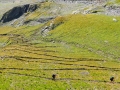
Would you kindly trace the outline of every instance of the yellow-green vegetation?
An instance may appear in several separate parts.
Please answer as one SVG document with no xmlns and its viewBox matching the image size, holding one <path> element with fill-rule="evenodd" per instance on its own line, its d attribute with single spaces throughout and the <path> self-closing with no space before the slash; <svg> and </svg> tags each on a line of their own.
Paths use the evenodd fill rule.
<svg viewBox="0 0 120 90">
<path fill-rule="evenodd" d="M 0 36 L 0 47 L 4 46 L 5 44 L 9 39 L 9 37 L 5 36 Z"/>
<path fill-rule="evenodd" d="M 120 0 L 116 0 L 117 3 L 120 3 Z"/>
<path fill-rule="evenodd" d="M 98 15 L 81 15 L 77 14 L 79 15 L 74 15 L 61 25 L 59 26 L 55 29 L 49 33 L 48 39 L 54 39 L 54 41 L 59 41 L 69 43 L 76 45 L 78 45 L 78 47 L 81 47 L 90 50 L 92 52 L 98 53 L 105 56 L 114 58 L 119 59 L 119 42 L 119 38 L 120 38 L 118 33 L 120 33 L 120 29 L 119 31 L 120 25 L 120 17 L 116 17 L 117 21 L 116 22 L 114 21 L 113 20 L 114 17 L 110 16 Z"/>
<path fill-rule="evenodd" d="M 0 88 L 3 90 L 10 89 L 15 90 L 19 90 L 23 89 L 28 90 L 33 90 L 33 89 L 37 90 L 41 89 L 46 90 L 50 89 L 55 90 L 59 90 L 74 89 L 78 90 L 91 89 L 106 89 L 108 90 L 112 88 L 115 89 L 119 89 L 119 70 L 120 66 L 119 66 L 118 62 L 111 61 L 99 59 L 92 59 L 92 56 L 95 56 L 93 55 L 87 57 L 89 58 L 83 58 L 82 54 L 78 53 L 74 53 L 74 49 L 73 51 L 69 52 L 66 47 L 61 44 L 55 43 L 54 44 L 48 43 L 44 43 L 43 41 L 43 43 L 35 45 L 10 45 L 4 48 L 0 49 L 0 54 L 1 58 L 0 63 L 0 73 L 1 71 L 0 77 L 1 81 Z M 112 75 L 116 77 L 115 82 L 114 84 L 109 81 L 109 77 L 112 76 Z M 55 73 L 59 76 L 56 81 L 53 81 L 51 76 Z M 115 67 L 111 67 L 111 65 L 115 65 Z"/>
<path fill-rule="evenodd" d="M 24 21 L 34 20 L 40 17 L 41 16 L 46 16 L 50 15 L 49 11 L 50 9 L 54 3 L 50 2 L 45 2 L 43 3 L 42 3 L 38 5 L 39 7 L 35 12 L 31 13 L 28 12 L 26 15 L 26 20 Z"/>
<path fill-rule="evenodd" d="M 9 32 L 9 34 L 18 34 L 26 37 L 30 37 L 30 35 L 34 34 L 36 30 L 37 30 L 43 25 L 41 24 L 42 25 L 30 26 L 25 25 L 17 28 L 13 31 Z"/>
<path fill-rule="evenodd" d="M 113 21 L 113 16 L 95 15 L 84 15 L 76 14 L 78 15 L 73 15 L 61 17 L 57 17 L 57 18 L 53 20 L 55 25 L 59 23 L 63 23 L 60 24 L 48 33 L 48 36 L 44 37 L 40 36 L 41 31 L 39 30 L 45 25 L 29 26 L 23 26 L 15 28 L 11 27 L 6 30 L 2 26 L 0 29 L 0 34 L 3 40 L 9 37 L 10 43 L 6 46 L 0 48 L 0 90 L 112 90 L 119 90 L 120 86 L 120 72 L 119 51 L 119 39 L 120 17 L 115 17 L 117 20 L 117 22 Z M 56 81 L 52 80 L 52 74 L 57 74 Z M 115 77 L 114 84 L 109 80 L 111 76 Z"/>
<path fill-rule="evenodd" d="M 107 6 L 116 4 L 119 5 L 120 4 L 120 0 L 108 0 L 106 5 L 109 5 Z"/>
<path fill-rule="evenodd" d="M 48 22 L 41 27 L 50 26 L 51 26 L 51 28 L 52 30 L 58 26 L 62 24 L 66 21 L 67 21 L 70 16 L 67 17 L 59 16 L 54 19 Z M 52 23 L 52 27 L 51 25 Z"/>
<path fill-rule="evenodd" d="M 26 17 L 26 21 L 33 20 L 37 18 L 39 15 L 40 17 L 40 12 L 36 12 L 38 11 L 31 13 L 29 14 L 28 12 L 28 15 Z"/>
<path fill-rule="evenodd" d="M 3 26 L 1 27 L 0 28 L 0 34 L 5 34 L 10 32 L 11 31 L 15 30 L 15 28 L 9 26 L 5 27 L 7 26 Z"/>
<path fill-rule="evenodd" d="M 15 27 L 9 27 L 11 26 L 7 27 L 0 27 L 0 47 L 2 47 L 12 43 L 20 43 L 29 42 L 29 39 L 31 35 L 35 33 L 35 31 L 39 29 L 40 28 L 42 24 L 41 25 L 31 26 L 24 26 L 13 28 Z"/>
<path fill-rule="evenodd" d="M 4 27 L 0 27 L 0 47 L 5 45 L 8 44 L 9 40 L 9 36 L 8 38 L 7 34 L 8 33 L 15 30 L 16 29 L 12 27 L 8 27 L 2 26 Z"/>
<path fill-rule="evenodd" d="M 58 16 L 60 17 L 55 18 L 54 23 L 55 24 L 57 24 L 65 22 L 66 19 L 64 17 Z"/>
</svg>

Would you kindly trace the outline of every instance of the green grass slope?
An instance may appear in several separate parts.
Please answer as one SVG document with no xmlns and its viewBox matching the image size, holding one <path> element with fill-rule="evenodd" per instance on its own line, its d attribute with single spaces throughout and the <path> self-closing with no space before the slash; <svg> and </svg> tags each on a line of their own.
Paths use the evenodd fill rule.
<svg viewBox="0 0 120 90">
<path fill-rule="evenodd" d="M 114 17 L 119 21 L 114 22 L 112 16 L 96 15 L 90 15 L 92 14 L 84 15 L 78 14 L 76 15 L 71 15 L 60 17 L 54 18 L 54 26 L 53 30 L 49 31 L 46 37 L 41 36 L 41 30 L 44 26 L 49 25 L 51 21 L 47 23 L 34 26 L 29 26 L 25 25 L 20 27 L 0 27 L 0 43 L 5 45 L 0 47 L 0 90 L 112 90 L 119 90 L 120 86 L 120 77 L 119 47 L 119 43 L 120 35 L 119 37 L 120 30 L 119 32 L 120 24 L 120 17 Z M 52 74 L 58 74 L 56 81 L 52 80 Z M 115 78 L 115 82 L 113 83 L 108 79 L 112 76 L 116 77 Z M 28 17 L 28 20 L 34 18 Z"/>
<path fill-rule="evenodd" d="M 64 42 L 76 45 L 79 47 L 81 47 L 103 56 L 112 58 L 117 59 L 119 59 L 120 54 L 119 49 L 120 44 L 119 42 L 120 36 L 119 38 L 120 29 L 119 31 L 120 25 L 120 17 L 116 17 L 117 21 L 118 22 L 113 21 L 113 18 L 115 18 L 111 16 L 97 15 L 81 15 L 77 14 L 79 15 L 73 15 L 69 16 L 70 18 L 61 25 L 56 28 L 50 32 L 47 38 L 51 40 Z"/>
<path fill-rule="evenodd" d="M 39 44 L 33 44 L 32 42 L 32 45 L 28 44 L 13 44 L 8 46 L 1 49 L 0 50 L 0 54 L 1 58 L 0 63 L 0 80 L 1 78 L 0 85 L 0 89 L 3 90 L 9 89 L 12 90 L 22 90 L 20 89 L 29 90 L 34 90 L 32 89 L 39 90 L 49 90 L 47 89 L 56 90 L 62 90 L 71 89 L 80 90 L 93 89 L 91 90 L 98 89 L 102 89 L 109 90 L 113 87 L 113 90 L 119 89 L 120 79 L 119 77 L 120 73 L 120 68 L 119 63 L 115 61 L 111 61 L 103 59 L 93 59 L 91 55 L 86 53 L 87 58 L 83 58 L 81 53 L 78 52 L 83 52 L 81 49 L 75 48 L 77 49 L 78 53 L 74 53 L 75 49 L 72 49 L 76 47 L 74 47 L 70 46 L 73 51 L 69 51 L 63 44 L 57 43 L 46 42 L 42 42 Z M 58 75 L 57 80 L 53 81 L 51 77 L 54 73 Z M 109 78 L 112 76 L 116 77 L 115 78 L 115 82 L 114 84 L 109 81 Z"/>
</svg>

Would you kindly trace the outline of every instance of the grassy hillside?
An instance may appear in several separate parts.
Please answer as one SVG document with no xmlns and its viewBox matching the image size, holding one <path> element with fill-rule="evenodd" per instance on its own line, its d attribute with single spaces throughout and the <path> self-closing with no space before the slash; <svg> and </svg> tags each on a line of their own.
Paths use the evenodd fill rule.
<svg viewBox="0 0 120 90">
<path fill-rule="evenodd" d="M 47 38 L 49 39 L 53 39 L 55 41 L 59 41 L 68 43 L 76 45 L 78 45 L 78 47 L 81 47 L 90 50 L 91 52 L 98 53 L 100 55 L 107 57 L 111 57 L 115 59 L 119 59 L 119 34 L 117 33 L 120 33 L 119 29 L 120 27 L 120 17 L 116 17 L 116 18 L 118 21 L 117 22 L 113 21 L 113 16 L 95 15 L 81 15 L 77 14 L 79 15 L 71 15 L 71 17 L 61 25 L 56 28 L 50 32 Z"/>
<path fill-rule="evenodd" d="M 65 12 L 69 8 L 56 12 L 55 18 L 50 21 L 36 25 L 32 26 L 33 25 L 25 25 L 18 27 L 8 26 L 6 25 L 0 26 L 0 90 L 120 90 L 120 63 L 119 59 L 120 53 L 119 48 L 120 50 L 120 35 L 119 37 L 120 29 L 120 16 L 111 16 L 91 14 L 73 14 L 65 15 L 67 14 L 62 15 L 61 12 Z M 36 20 L 43 16 L 48 17 L 54 16 L 55 3 L 46 2 L 39 5 L 41 7 L 34 12 L 30 13 L 26 13 L 25 17 L 25 21 Z M 116 77 L 114 83 L 110 82 L 110 77 L 112 76 Z M 45 36 L 43 33 L 46 32 L 42 29 L 46 27 L 50 28 L 49 29 Z M 57 74 L 56 81 L 52 80 L 52 74 Z M 116 21 L 112 20 L 116 17 Z M 59 4 L 60 8 L 63 6 Z M 70 9 L 69 12 L 73 12 Z M 18 22 L 16 21 L 14 24 Z M 56 6 L 58 9 L 57 5 Z"/>
<path fill-rule="evenodd" d="M 94 90 L 94 89 L 107 90 L 113 89 L 114 90 L 119 90 L 120 78 L 119 79 L 120 72 L 120 68 L 119 61 L 114 59 L 119 58 L 119 33 L 120 17 L 116 17 L 118 22 L 112 21 L 113 17 L 109 16 L 99 15 L 83 15 L 77 14 L 79 15 L 71 15 L 65 16 L 61 18 L 58 17 L 54 20 L 55 24 L 63 22 L 60 24 L 51 31 L 50 31 L 46 37 L 42 37 L 40 33 L 40 28 L 44 26 L 44 25 L 30 26 L 24 26 L 16 28 L 12 27 L 0 27 L 1 43 L 9 39 L 9 44 L 6 46 L 0 48 L 0 89 L 4 90 L 8 89 L 13 90 L 23 90 L 21 89 L 28 90 L 49 90 L 47 89 L 56 90 L 85 90 L 89 89 Z M 115 84 L 111 83 L 109 79 L 111 76 L 115 76 Z M 56 81 L 52 81 L 52 74 L 57 74 L 58 76 Z M 50 25 L 49 23 L 45 25 Z M 109 56 L 112 54 L 114 56 Z"/>
</svg>

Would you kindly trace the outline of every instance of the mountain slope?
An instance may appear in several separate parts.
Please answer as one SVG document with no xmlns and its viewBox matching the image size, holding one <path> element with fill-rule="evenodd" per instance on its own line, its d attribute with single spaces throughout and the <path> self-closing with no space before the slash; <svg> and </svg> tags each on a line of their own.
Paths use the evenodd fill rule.
<svg viewBox="0 0 120 90">
<path fill-rule="evenodd" d="M 89 1 L 85 3 L 85 2 L 78 3 L 59 0 L 54 0 L 54 2 L 46 1 L 48 2 L 37 3 L 39 6 L 35 11 L 31 12 L 26 12 L 20 17 L 14 20 L 5 23 L 1 23 L 0 28 L 0 89 L 5 90 L 112 90 L 119 90 L 120 86 L 120 64 L 119 57 L 120 53 L 119 49 L 120 45 L 120 35 L 119 37 L 120 29 L 119 31 L 120 25 L 120 18 L 119 13 L 114 15 L 113 16 L 112 10 L 116 12 L 116 7 L 118 7 L 114 2 L 106 3 L 96 3 Z M 56 74 L 57 76 L 55 80 L 51 79 L 53 74 Z M 109 8 L 112 11 L 106 16 L 106 10 L 107 12 Z M 114 77 L 114 81 L 112 83 L 110 80 L 111 77 Z"/>
<path fill-rule="evenodd" d="M 61 21 L 61 19 L 57 19 L 57 18 L 53 20 L 53 26 L 55 26 L 57 22 L 61 22 L 61 24 L 56 27 L 51 31 L 48 31 L 46 35 L 48 35 L 47 36 L 43 38 L 48 39 L 48 41 L 60 42 L 64 42 L 72 44 L 74 44 L 79 47 L 84 48 L 90 51 L 103 56 L 112 58 L 117 59 L 119 59 L 119 37 L 118 32 L 119 34 L 120 17 L 116 17 L 116 19 L 117 21 L 112 20 L 115 18 L 113 16 L 97 15 L 91 15 L 93 14 L 86 15 L 76 14 L 78 15 L 74 15 L 66 16 L 63 18 L 64 22 Z M 39 32 L 41 32 L 40 30 Z M 49 27 L 49 24 L 48 25 Z"/>
</svg>

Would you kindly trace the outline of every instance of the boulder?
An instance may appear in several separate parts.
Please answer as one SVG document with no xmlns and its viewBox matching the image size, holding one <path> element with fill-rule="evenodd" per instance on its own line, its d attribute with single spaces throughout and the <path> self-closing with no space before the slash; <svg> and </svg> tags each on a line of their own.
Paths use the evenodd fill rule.
<svg viewBox="0 0 120 90">
<path fill-rule="evenodd" d="M 3 15 L 0 21 L 3 23 L 5 23 L 13 20 L 18 18 L 24 14 L 24 13 L 31 12 L 35 11 L 37 8 L 38 7 L 37 4 L 32 5 L 28 4 L 24 5 L 15 7 L 8 11 L 4 14 Z"/>
</svg>

